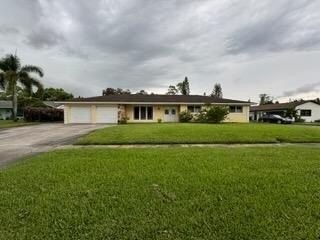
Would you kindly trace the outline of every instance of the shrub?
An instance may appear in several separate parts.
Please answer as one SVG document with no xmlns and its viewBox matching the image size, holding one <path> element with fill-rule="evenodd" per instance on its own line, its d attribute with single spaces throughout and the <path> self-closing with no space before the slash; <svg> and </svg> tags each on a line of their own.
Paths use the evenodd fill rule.
<svg viewBox="0 0 320 240">
<path fill-rule="evenodd" d="M 306 122 L 305 121 L 305 119 L 303 119 L 299 116 L 298 115 L 295 119 L 295 122 L 300 123 Z"/>
<path fill-rule="evenodd" d="M 156 120 L 158 121 L 156 122 L 161 123 L 162 121 L 162 119 L 160 118 Z"/>
<path fill-rule="evenodd" d="M 188 111 L 183 111 L 179 113 L 179 121 L 182 122 L 189 122 L 193 119 L 193 115 Z"/>
<path fill-rule="evenodd" d="M 64 113 L 62 109 L 47 108 L 43 108 L 29 107 L 24 110 L 24 118 L 26 121 L 30 121 L 49 122 L 54 122 L 63 121 L 64 117 Z"/>
<path fill-rule="evenodd" d="M 313 122 L 320 123 L 320 119 L 318 119 Z"/>
<path fill-rule="evenodd" d="M 127 121 L 130 119 L 128 117 L 124 116 L 117 122 L 120 124 L 127 124 Z"/>
<path fill-rule="evenodd" d="M 198 122 L 217 123 L 219 123 L 223 121 L 227 116 L 228 112 L 229 112 L 227 107 L 221 106 L 210 106 L 200 112 L 197 119 Z"/>
</svg>

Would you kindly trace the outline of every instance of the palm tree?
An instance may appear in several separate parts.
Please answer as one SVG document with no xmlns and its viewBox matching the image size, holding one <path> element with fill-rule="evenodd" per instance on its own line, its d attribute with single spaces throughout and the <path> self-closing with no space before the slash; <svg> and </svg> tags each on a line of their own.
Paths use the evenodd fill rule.
<svg viewBox="0 0 320 240">
<path fill-rule="evenodd" d="M 0 61 L 0 88 L 7 91 L 12 93 L 13 117 L 14 120 L 16 120 L 17 114 L 17 103 L 18 105 L 17 96 L 17 89 L 18 85 L 21 85 L 31 97 L 33 86 L 41 90 L 43 87 L 42 83 L 36 78 L 30 75 L 30 73 L 34 73 L 43 78 L 43 72 L 41 68 L 36 66 L 29 65 L 21 66 L 20 58 L 15 55 L 10 54 L 3 57 Z"/>
</svg>

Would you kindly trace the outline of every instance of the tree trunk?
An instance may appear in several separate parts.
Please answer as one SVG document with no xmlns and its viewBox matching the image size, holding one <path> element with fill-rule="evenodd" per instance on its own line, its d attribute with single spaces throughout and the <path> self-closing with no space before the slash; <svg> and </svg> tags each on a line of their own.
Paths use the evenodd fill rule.
<svg viewBox="0 0 320 240">
<path fill-rule="evenodd" d="M 16 84 L 13 85 L 12 94 L 12 99 L 13 115 L 13 120 L 16 121 L 17 121 L 17 103 L 18 105 L 17 97 Z"/>
</svg>

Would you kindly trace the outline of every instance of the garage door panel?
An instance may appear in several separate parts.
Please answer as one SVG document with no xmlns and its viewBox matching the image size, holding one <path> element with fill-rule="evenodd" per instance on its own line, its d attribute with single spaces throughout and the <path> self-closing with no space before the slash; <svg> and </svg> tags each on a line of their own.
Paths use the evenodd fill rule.
<svg viewBox="0 0 320 240">
<path fill-rule="evenodd" d="M 97 106 L 96 109 L 96 122 L 99 123 L 117 123 L 118 119 L 118 110 L 117 106 Z"/>
<path fill-rule="evenodd" d="M 91 108 L 89 107 L 71 107 L 70 110 L 70 123 L 91 123 Z"/>
</svg>

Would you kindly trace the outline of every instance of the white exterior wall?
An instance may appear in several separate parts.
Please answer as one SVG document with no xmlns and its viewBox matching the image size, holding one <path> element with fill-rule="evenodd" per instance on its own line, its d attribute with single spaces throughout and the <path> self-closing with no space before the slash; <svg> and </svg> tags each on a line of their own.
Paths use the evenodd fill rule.
<svg viewBox="0 0 320 240">
<path fill-rule="evenodd" d="M 298 106 L 295 108 L 298 112 L 298 115 L 300 115 L 300 110 L 311 110 L 311 115 L 310 117 L 306 116 L 301 116 L 301 118 L 305 120 L 307 122 L 313 122 L 320 119 L 320 105 L 312 102 L 309 102 L 302 104 Z"/>
</svg>

